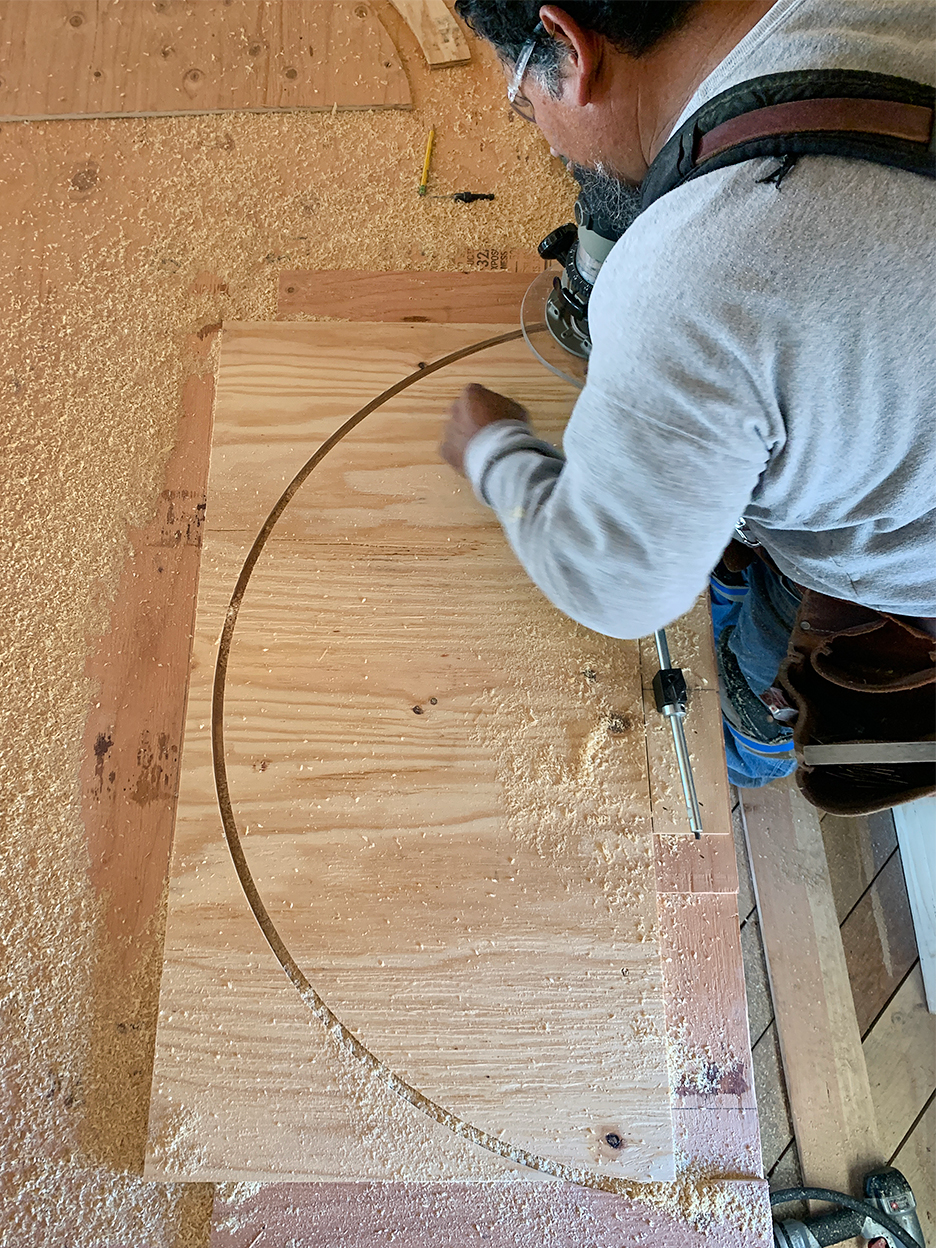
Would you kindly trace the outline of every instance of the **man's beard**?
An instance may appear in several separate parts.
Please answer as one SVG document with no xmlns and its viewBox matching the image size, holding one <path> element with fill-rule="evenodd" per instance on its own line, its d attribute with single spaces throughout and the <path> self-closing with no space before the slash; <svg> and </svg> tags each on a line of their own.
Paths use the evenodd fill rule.
<svg viewBox="0 0 936 1248">
<path fill-rule="evenodd" d="M 621 236 L 640 213 L 640 197 L 639 188 L 631 186 L 613 173 L 600 161 L 592 169 L 570 163 L 569 170 L 582 189 L 582 195 L 593 215 Z"/>
</svg>

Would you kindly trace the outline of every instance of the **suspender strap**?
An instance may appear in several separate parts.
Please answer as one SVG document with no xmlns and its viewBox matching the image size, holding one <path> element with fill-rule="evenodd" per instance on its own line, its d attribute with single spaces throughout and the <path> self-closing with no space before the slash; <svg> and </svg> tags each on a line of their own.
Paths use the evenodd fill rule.
<svg viewBox="0 0 936 1248">
<path fill-rule="evenodd" d="M 820 154 L 864 159 L 936 178 L 936 91 L 931 87 L 896 77 L 845 70 L 778 73 L 739 84 L 712 99 L 684 123 L 658 154 L 641 185 L 642 209 L 673 188 L 712 170 L 750 159 L 775 156 Z"/>
<path fill-rule="evenodd" d="M 892 138 L 927 146 L 933 129 L 933 110 L 923 106 L 883 100 L 840 98 L 829 98 L 779 104 L 755 110 L 723 123 L 707 133 L 699 135 L 694 156 L 696 165 L 738 144 L 782 134 L 827 131 L 838 133 L 861 133 Z"/>
</svg>

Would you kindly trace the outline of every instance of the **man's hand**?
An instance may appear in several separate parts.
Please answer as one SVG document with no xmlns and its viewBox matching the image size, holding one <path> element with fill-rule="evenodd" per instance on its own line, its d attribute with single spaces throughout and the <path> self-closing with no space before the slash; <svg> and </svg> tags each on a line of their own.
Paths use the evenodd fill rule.
<svg viewBox="0 0 936 1248">
<path fill-rule="evenodd" d="M 528 421 L 528 416 L 524 408 L 507 397 L 495 393 L 478 384 L 469 384 L 451 406 L 440 449 L 441 456 L 458 472 L 464 474 L 464 457 L 468 443 L 475 434 L 488 425 L 505 419 Z"/>
</svg>

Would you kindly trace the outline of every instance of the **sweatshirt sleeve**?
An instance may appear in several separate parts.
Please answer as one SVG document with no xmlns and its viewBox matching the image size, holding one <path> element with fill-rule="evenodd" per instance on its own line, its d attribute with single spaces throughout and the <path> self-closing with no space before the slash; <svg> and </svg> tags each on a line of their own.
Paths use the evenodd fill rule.
<svg viewBox="0 0 936 1248">
<path fill-rule="evenodd" d="M 495 510 L 514 552 L 532 580 L 559 609 L 594 631 L 620 638 L 642 637 L 672 622 L 692 606 L 748 504 L 769 455 L 760 396 L 737 351 L 730 326 L 707 327 L 705 306 L 687 313 L 676 300 L 650 301 L 640 321 L 626 299 L 615 298 L 615 265 L 600 277 L 592 305 L 594 347 L 586 385 L 567 424 L 561 453 L 521 422 L 497 422 L 480 431 L 467 446 L 466 471 L 479 498 Z"/>
</svg>

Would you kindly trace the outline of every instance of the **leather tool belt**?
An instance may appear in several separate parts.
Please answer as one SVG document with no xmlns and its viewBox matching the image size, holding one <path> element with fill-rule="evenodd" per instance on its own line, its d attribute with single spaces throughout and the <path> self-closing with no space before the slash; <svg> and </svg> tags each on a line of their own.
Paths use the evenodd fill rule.
<svg viewBox="0 0 936 1248">
<path fill-rule="evenodd" d="M 880 613 L 872 609 L 805 589 L 786 656 L 778 680 L 799 713 L 794 728 L 798 786 L 807 799 L 822 810 L 844 815 L 861 815 L 936 793 L 936 620 L 916 620 Z"/>
</svg>

